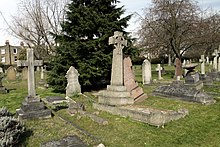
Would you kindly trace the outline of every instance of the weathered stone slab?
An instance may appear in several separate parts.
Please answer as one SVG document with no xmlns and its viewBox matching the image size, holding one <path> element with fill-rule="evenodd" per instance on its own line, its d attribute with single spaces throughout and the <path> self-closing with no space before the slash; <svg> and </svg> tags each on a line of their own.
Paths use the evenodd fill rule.
<svg viewBox="0 0 220 147">
<path fill-rule="evenodd" d="M 144 85 L 149 84 L 151 83 L 152 79 L 151 64 L 149 60 L 145 59 L 143 62 L 142 67 L 142 80 Z"/>
<path fill-rule="evenodd" d="M 41 144 L 41 147 L 87 147 L 87 146 L 78 136 L 74 135 L 75 136 L 69 136 L 65 137 L 60 140 L 52 141 L 45 143 Z"/>
<path fill-rule="evenodd" d="M 189 101 L 196 102 L 208 105 L 210 104 L 214 104 L 216 101 L 211 97 L 207 94 L 206 93 L 199 90 L 194 89 L 196 88 L 191 88 L 184 85 L 184 83 L 179 81 L 176 81 L 169 85 L 163 85 L 156 88 L 153 93 L 155 95 L 163 96 L 163 97 L 179 99 Z"/>
<path fill-rule="evenodd" d="M 59 96 L 48 96 L 43 100 L 47 103 L 56 104 L 66 102 L 70 102 L 68 100 L 63 97 Z"/>
<path fill-rule="evenodd" d="M 188 110 L 184 109 L 181 109 L 177 111 L 169 110 L 160 110 L 152 108 L 148 108 L 135 106 L 125 106 L 117 107 L 109 106 L 101 104 L 94 103 L 93 106 L 96 109 L 109 112 L 109 113 L 119 115 L 125 117 L 129 117 L 134 120 L 140 121 L 151 125 L 159 127 L 162 126 L 162 127 L 167 123 L 174 120 L 177 120 L 186 116 L 187 114 L 188 116 Z"/>
</svg>

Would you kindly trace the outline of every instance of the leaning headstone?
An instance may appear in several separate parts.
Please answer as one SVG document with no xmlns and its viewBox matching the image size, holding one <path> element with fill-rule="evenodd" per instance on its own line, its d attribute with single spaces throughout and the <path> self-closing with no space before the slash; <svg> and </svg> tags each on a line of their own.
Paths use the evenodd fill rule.
<svg viewBox="0 0 220 147">
<path fill-rule="evenodd" d="M 133 98 L 135 102 L 139 102 L 144 100 L 146 98 L 148 97 L 144 94 L 144 93 L 142 88 L 138 86 L 138 84 L 135 80 L 135 76 L 133 71 L 132 68 L 132 63 L 130 57 L 125 57 L 124 60 L 124 84 L 127 89 L 130 93 L 132 98 Z"/>
<path fill-rule="evenodd" d="M 6 78 L 8 81 L 12 81 L 16 80 L 16 71 L 14 67 L 12 66 L 11 66 L 7 69 L 6 74 Z"/>
<path fill-rule="evenodd" d="M 152 79 L 151 64 L 149 61 L 150 60 L 145 59 L 142 65 L 142 77 L 143 85 L 145 85 L 150 84 Z"/>
<path fill-rule="evenodd" d="M 157 67 L 156 70 L 158 73 L 158 80 L 161 80 L 162 78 L 161 74 L 162 68 L 159 63 L 158 65 L 157 63 Z"/>
<path fill-rule="evenodd" d="M 182 75 L 182 64 L 180 59 L 178 58 L 176 58 L 175 61 L 175 76 L 177 80 L 180 80 L 180 78 Z"/>
<path fill-rule="evenodd" d="M 124 79 L 123 74 L 124 76 L 123 57 L 123 49 L 126 45 L 127 47 L 127 40 L 124 39 L 123 34 L 122 32 L 115 31 L 113 36 L 109 38 L 109 44 L 114 44 L 115 49 L 113 51 L 112 67 L 111 74 L 111 78 L 110 85 L 107 86 L 107 90 L 102 91 L 99 96 L 98 98 L 98 102 L 99 104 L 110 105 L 122 105 L 133 104 L 135 99 L 131 98 L 130 93 L 124 85 Z"/>
<path fill-rule="evenodd" d="M 78 77 L 79 79 L 79 74 L 77 70 L 72 66 L 71 66 L 67 72 L 65 77 L 67 78 L 67 82 L 66 93 L 66 98 L 74 96 L 76 94 L 77 94 L 81 93 L 81 85 L 79 83 Z"/>
<path fill-rule="evenodd" d="M 28 78 L 28 68 L 26 67 L 25 66 L 22 70 L 22 80 L 27 80 Z"/>
<path fill-rule="evenodd" d="M 41 66 L 43 61 L 41 60 L 34 60 L 33 50 L 32 48 L 28 48 L 27 51 L 27 61 L 17 61 L 17 66 L 27 66 L 28 68 L 28 96 L 27 96 L 22 104 L 21 108 L 16 110 L 17 115 L 19 120 L 37 118 L 50 118 L 51 116 L 51 112 L 49 109 L 45 109 L 45 105 L 44 104 L 36 94 L 35 87 L 34 68 L 34 66 Z"/>
</svg>

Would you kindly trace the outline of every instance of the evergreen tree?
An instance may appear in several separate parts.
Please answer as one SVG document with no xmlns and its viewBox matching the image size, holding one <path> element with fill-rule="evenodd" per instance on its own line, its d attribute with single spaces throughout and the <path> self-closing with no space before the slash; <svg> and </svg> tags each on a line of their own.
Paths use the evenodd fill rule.
<svg viewBox="0 0 220 147">
<path fill-rule="evenodd" d="M 56 48 L 55 54 L 52 58 L 50 63 L 51 67 L 51 70 L 49 74 L 48 82 L 57 92 L 64 91 L 66 86 L 66 80 L 65 75 L 70 66 L 74 66 L 80 74 L 79 80 L 82 87 L 89 86 L 96 86 L 101 80 L 106 79 L 110 79 L 112 54 L 113 47 L 109 47 L 108 42 L 109 37 L 113 35 L 114 31 L 121 31 L 127 33 L 123 30 L 127 27 L 127 23 L 131 16 L 131 15 L 121 18 L 121 16 L 125 10 L 121 7 L 116 7 L 118 0 L 71 0 L 71 2 L 68 6 L 68 9 L 66 13 L 66 21 L 61 25 L 62 29 L 63 35 L 59 36 L 56 36 L 56 40 L 59 44 L 59 47 Z"/>
</svg>

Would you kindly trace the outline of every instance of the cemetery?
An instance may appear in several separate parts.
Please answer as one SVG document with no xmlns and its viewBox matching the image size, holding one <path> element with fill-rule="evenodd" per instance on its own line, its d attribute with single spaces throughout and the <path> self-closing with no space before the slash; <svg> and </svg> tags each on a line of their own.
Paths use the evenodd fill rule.
<svg viewBox="0 0 220 147">
<path fill-rule="evenodd" d="M 220 16 L 203 18 L 197 12 L 197 7 L 190 1 L 169 1 L 165 3 L 161 1 L 152 1 L 152 5 L 147 10 L 138 33 L 138 38 L 133 38 L 125 30 L 132 15 L 121 18 L 125 7 L 116 7 L 117 1 L 95 1 L 73 1 L 59 5 L 58 1 L 44 1 L 45 8 L 40 2 L 21 3 L 25 9 L 21 14 L 26 14 L 25 20 L 33 22 L 28 25 L 24 26 L 25 30 L 19 30 L 25 22 L 21 19 L 15 21 L 16 28 L 12 31 L 23 40 L 21 49 L 13 48 L 7 40 L 5 46 L 0 46 L 0 56 L 1 60 L 0 69 L 0 146 L 5 147 L 11 146 L 56 147 L 123 147 L 161 146 L 166 147 L 181 146 L 185 147 L 198 146 L 220 146 L 220 41 L 219 27 L 215 28 L 213 23 L 215 19 L 220 20 Z M 56 14 L 60 16 L 46 16 Z M 46 11 L 40 10 L 47 8 Z M 34 19 L 35 15 L 39 17 Z"/>
<path fill-rule="evenodd" d="M 0 106 L 8 108 L 9 111 L 23 123 L 26 129 L 21 137 L 21 144 L 47 147 L 48 146 L 58 145 L 95 146 L 101 145 L 112 146 L 158 146 L 162 145 L 167 146 L 179 145 L 188 146 L 201 145 L 214 146 L 220 144 L 218 135 L 219 129 L 219 93 L 219 81 L 214 79 L 212 85 L 204 85 L 198 89 L 187 84 L 187 76 L 183 77 L 175 78 L 177 67 L 165 63 L 164 67 L 165 73 L 161 73 L 162 69 L 159 64 L 151 64 L 146 58 L 141 65 L 132 65 L 131 59 L 127 57 L 123 59 L 121 47 L 121 54 L 113 55 L 112 70 L 119 73 L 112 72 L 112 76 L 111 85 L 107 86 L 107 90 L 84 92 L 82 94 L 78 78 L 80 74 L 73 66 L 66 73 L 66 78 L 68 82 L 66 89 L 66 94 L 56 93 L 49 87 L 42 88 L 41 82 L 47 75 L 47 71 L 41 67 L 41 71 L 34 70 L 35 66 L 42 66 L 42 61 L 33 60 L 31 48 L 27 50 L 28 61 L 18 61 L 17 65 L 22 67 L 28 72 L 25 74 L 28 78 L 24 78 L 23 70 L 21 70 L 21 77 L 13 80 L 13 82 L 7 78 L 12 71 L 7 72 L 2 81 L 2 87 L 9 89 L 9 93 L 1 93 Z M 199 63 L 188 63 L 182 67 L 186 67 L 188 75 L 192 77 L 192 80 L 201 80 L 197 76 L 201 74 L 206 77 L 205 73 L 208 73 L 213 66 L 203 64 Z M 117 62 L 122 62 L 121 67 L 125 66 L 124 71 L 119 68 L 121 66 L 114 66 L 114 60 Z M 118 31 L 113 35 L 122 35 Z M 123 76 L 117 76 L 124 73 L 127 74 Z M 143 70 L 150 70 L 150 72 L 144 72 Z M 119 48 L 116 43 L 115 49 Z M 141 99 L 136 101 L 137 97 Z M 130 89 L 130 93 L 126 89 Z M 11 75 L 18 75 L 14 73 Z"/>
</svg>

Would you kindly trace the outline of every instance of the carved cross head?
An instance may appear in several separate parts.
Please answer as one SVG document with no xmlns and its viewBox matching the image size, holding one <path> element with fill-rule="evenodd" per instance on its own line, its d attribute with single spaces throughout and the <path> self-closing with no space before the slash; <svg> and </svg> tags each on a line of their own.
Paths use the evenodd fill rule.
<svg viewBox="0 0 220 147">
<path fill-rule="evenodd" d="M 116 31 L 114 32 L 114 36 L 110 37 L 109 40 L 109 45 L 114 44 L 114 47 L 117 49 L 122 49 L 127 46 L 127 40 L 124 39 L 123 34 L 122 32 Z"/>
</svg>

